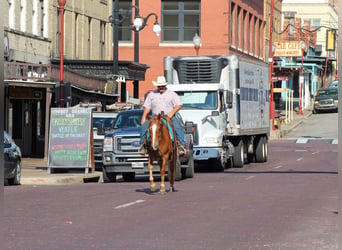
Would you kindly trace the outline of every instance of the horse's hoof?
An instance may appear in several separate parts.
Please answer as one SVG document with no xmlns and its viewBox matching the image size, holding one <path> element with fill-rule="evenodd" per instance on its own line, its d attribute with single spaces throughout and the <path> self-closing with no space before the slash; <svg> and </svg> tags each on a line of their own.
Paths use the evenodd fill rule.
<svg viewBox="0 0 342 250">
<path fill-rule="evenodd" d="M 150 185 L 150 189 L 152 192 L 156 191 L 156 185 Z"/>
<path fill-rule="evenodd" d="M 160 192 L 159 193 L 163 195 L 166 193 L 165 190 L 160 190 Z"/>
<path fill-rule="evenodd" d="M 172 187 L 170 187 L 170 192 L 173 192 L 174 190 L 174 188 Z"/>
</svg>

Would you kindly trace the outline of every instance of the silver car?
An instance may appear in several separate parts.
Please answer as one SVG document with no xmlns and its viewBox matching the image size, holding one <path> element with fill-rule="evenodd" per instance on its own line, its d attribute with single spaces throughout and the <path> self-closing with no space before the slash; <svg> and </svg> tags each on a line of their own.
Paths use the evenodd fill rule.
<svg viewBox="0 0 342 250">
<path fill-rule="evenodd" d="M 4 179 L 7 180 L 8 184 L 11 185 L 20 185 L 21 175 L 21 161 L 22 157 L 20 148 L 16 145 L 14 141 L 8 133 L 4 131 Z"/>
</svg>

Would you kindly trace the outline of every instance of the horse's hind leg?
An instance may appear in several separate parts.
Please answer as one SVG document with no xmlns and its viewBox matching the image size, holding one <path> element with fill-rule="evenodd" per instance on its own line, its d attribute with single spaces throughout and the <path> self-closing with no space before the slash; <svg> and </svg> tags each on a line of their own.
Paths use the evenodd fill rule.
<svg viewBox="0 0 342 250">
<path fill-rule="evenodd" d="M 170 162 L 169 160 L 168 166 L 169 166 L 168 170 L 169 174 L 170 192 L 173 192 L 174 190 L 174 183 L 176 172 L 175 173 L 175 168 L 173 160 L 171 160 Z"/>
<path fill-rule="evenodd" d="M 165 172 L 167 161 L 165 160 L 163 160 L 160 165 L 161 182 L 160 187 L 160 192 L 161 194 L 165 194 Z"/>
<path fill-rule="evenodd" d="M 149 171 L 149 175 L 150 185 L 150 189 L 151 191 L 155 191 L 156 190 L 156 186 L 154 182 L 153 173 L 153 162 L 151 161 L 150 160 L 148 165 Z"/>
</svg>

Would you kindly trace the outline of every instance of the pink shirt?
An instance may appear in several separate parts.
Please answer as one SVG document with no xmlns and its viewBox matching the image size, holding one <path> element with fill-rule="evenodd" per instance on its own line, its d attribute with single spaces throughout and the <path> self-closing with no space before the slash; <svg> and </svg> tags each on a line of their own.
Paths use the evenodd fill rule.
<svg viewBox="0 0 342 250">
<path fill-rule="evenodd" d="M 147 108 L 151 110 L 153 115 L 157 115 L 163 111 L 165 115 L 172 111 L 175 106 L 182 105 L 182 103 L 178 95 L 173 91 L 166 89 L 162 94 L 157 90 L 153 91 L 148 94 L 144 103 L 143 107 Z"/>
</svg>

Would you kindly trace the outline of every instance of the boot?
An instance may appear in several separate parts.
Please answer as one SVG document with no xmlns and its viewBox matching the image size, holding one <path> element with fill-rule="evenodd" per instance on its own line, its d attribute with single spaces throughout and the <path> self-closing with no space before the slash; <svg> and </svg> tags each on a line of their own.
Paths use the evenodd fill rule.
<svg viewBox="0 0 342 250">
<path fill-rule="evenodd" d="M 179 156 L 182 156 L 186 154 L 186 150 L 182 144 L 178 141 L 177 142 L 177 151 Z"/>
<path fill-rule="evenodd" d="M 146 145 L 145 142 L 143 142 L 138 150 L 138 153 L 142 155 L 147 155 Z"/>
</svg>

